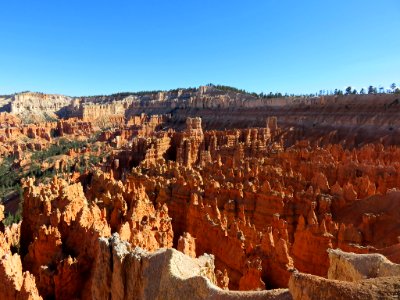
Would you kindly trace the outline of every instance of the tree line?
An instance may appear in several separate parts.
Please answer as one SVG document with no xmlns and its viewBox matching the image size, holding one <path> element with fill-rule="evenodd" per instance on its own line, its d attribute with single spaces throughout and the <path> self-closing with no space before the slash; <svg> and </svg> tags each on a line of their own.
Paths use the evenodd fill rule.
<svg viewBox="0 0 400 300">
<path fill-rule="evenodd" d="M 400 94 L 400 86 L 396 85 L 396 83 L 392 83 L 389 88 L 377 87 L 371 85 L 367 88 L 362 88 L 358 90 L 350 86 L 343 90 L 342 89 L 326 90 L 319 90 L 319 92 L 306 94 L 300 94 L 275 92 L 263 93 L 265 92 L 258 93 L 246 91 L 245 89 L 240 89 L 235 87 L 224 85 L 210 83 L 206 85 L 224 92 L 231 92 L 243 94 L 255 97 L 256 98 L 271 98 L 294 97 L 311 97 L 327 95 L 344 95 L 357 94 L 361 95 L 368 94 Z M 133 92 L 122 92 L 109 95 L 85 96 L 80 98 L 87 100 L 98 99 L 109 100 L 109 98 L 116 100 L 121 100 L 129 96 L 143 96 L 153 94 L 160 92 L 168 92 L 175 93 L 181 90 L 188 92 L 196 92 L 197 88 L 190 87 L 188 88 L 184 88 L 172 89 L 167 91 L 157 90 L 153 90 Z"/>
<path fill-rule="evenodd" d="M 321 90 L 317 93 L 303 94 L 291 94 L 278 92 L 272 93 L 274 92 L 266 93 L 262 92 L 258 94 L 253 92 L 249 92 L 243 89 L 239 89 L 234 87 L 222 85 L 217 85 L 210 83 L 206 86 L 210 86 L 222 91 L 227 92 L 232 92 L 244 94 L 253 96 L 257 98 L 271 98 L 294 97 L 312 97 L 328 95 L 347 95 L 356 94 L 360 95 L 369 94 L 400 94 L 400 88 L 394 83 L 391 84 L 389 89 L 385 89 L 384 87 L 377 87 L 370 85 L 367 89 L 361 88 L 358 92 L 358 90 L 350 86 L 343 90 L 339 89 L 329 90 Z"/>
<path fill-rule="evenodd" d="M 394 83 L 392 83 L 389 89 L 386 89 L 382 86 L 378 88 L 371 85 L 366 89 L 362 88 L 358 91 L 350 86 L 349 86 L 343 91 L 339 89 L 335 89 L 332 93 L 332 91 L 320 90 L 318 94 L 319 95 L 340 95 L 361 94 L 359 95 L 368 94 L 400 94 L 400 88 Z"/>
</svg>

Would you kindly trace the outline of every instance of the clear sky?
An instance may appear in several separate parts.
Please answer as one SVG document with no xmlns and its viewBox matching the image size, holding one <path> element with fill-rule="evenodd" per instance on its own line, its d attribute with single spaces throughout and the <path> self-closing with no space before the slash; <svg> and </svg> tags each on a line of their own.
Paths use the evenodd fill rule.
<svg viewBox="0 0 400 300">
<path fill-rule="evenodd" d="M 65 94 L 73 96 L 107 94 L 116 92 L 191 87 L 212 83 L 229 85 L 257 92 L 313 93 L 323 89 L 344 88 L 348 85 L 358 88 L 370 85 L 387 87 L 393 82 L 400 86 L 400 0 L 306 0 L 302 1 L 268 0 L 205 0 L 201 1 L 187 0 L 144 0 L 140 1 L 42 0 L 0 1 L 0 95 L 26 90 Z"/>
</svg>

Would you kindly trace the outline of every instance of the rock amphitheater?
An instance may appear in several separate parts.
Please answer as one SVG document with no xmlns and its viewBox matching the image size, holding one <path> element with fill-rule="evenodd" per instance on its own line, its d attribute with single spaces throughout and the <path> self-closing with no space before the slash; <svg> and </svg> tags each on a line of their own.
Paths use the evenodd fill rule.
<svg viewBox="0 0 400 300">
<path fill-rule="evenodd" d="M 201 87 L 196 89 L 117 98 L 90 99 L 28 93 L 10 97 L 0 116 L 0 160 L 12 159 L 12 169 L 26 171 L 40 155 L 63 140 L 85 142 L 85 146 L 74 147 L 40 162 L 38 175 L 52 171 L 52 177 L 24 176 L 20 179 L 21 195 L 3 197 L 0 207 L 0 219 L 5 220 L 21 206 L 22 222 L 4 222 L 0 229 L 0 299 L 354 299 L 400 299 L 400 95 L 353 95 L 307 98 L 260 99 L 247 95 Z"/>
</svg>

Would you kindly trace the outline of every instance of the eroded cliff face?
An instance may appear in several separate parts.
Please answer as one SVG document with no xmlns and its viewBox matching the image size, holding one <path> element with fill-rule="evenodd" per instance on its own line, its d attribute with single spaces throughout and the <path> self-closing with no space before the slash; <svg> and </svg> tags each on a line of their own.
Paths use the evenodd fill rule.
<svg viewBox="0 0 400 300">
<path fill-rule="evenodd" d="M 214 259 L 212 255 L 206 254 L 197 258 L 192 258 L 174 249 L 160 249 L 152 253 L 145 251 L 140 248 L 131 249 L 131 244 L 121 241 L 118 234 L 114 234 L 110 239 L 99 238 L 98 254 L 94 262 L 90 289 L 85 293 L 84 298 L 91 299 L 104 299 L 108 298 L 115 299 L 234 299 L 291 299 L 288 291 L 284 289 L 271 291 L 253 292 L 248 294 L 224 290 L 216 286 L 216 278 L 214 272 Z"/>
<path fill-rule="evenodd" d="M 11 108 L 10 112 L 19 116 L 25 118 L 25 121 L 41 121 L 45 120 L 49 118 L 58 118 L 56 113 L 60 113 L 64 109 L 72 103 L 72 98 L 67 96 L 59 95 L 25 92 L 27 93 L 16 94 L 11 101 Z"/>
<path fill-rule="evenodd" d="M 0 232 L 0 298 L 5 299 L 42 299 L 36 286 L 35 277 L 28 271 L 23 272 L 21 257 L 15 251 L 20 239 L 20 224 L 11 226 Z M 0 204 L 0 221 L 4 220 L 4 206 Z"/>
<path fill-rule="evenodd" d="M 24 267 L 35 275 L 39 292 L 45 297 L 54 297 L 62 299 L 80 298 L 85 287 L 89 282 L 87 276 L 92 270 L 93 259 L 96 255 L 96 246 L 100 237 L 110 237 L 112 232 L 120 232 L 121 239 L 127 241 L 131 244 L 152 251 L 164 247 L 172 247 L 173 234 L 167 207 L 162 205 L 156 209 L 145 194 L 143 187 L 132 184 L 125 185 L 112 179 L 109 174 L 105 174 L 99 171 L 93 175 L 92 184 L 87 190 L 87 198 L 80 183 L 68 183 L 55 177 L 49 185 L 34 186 L 31 179 L 26 182 L 24 198 L 24 212 L 21 230 L 21 253 L 24 258 Z M 65 285 L 64 280 L 70 283 Z"/>
<path fill-rule="evenodd" d="M 4 293 L 10 300 L 20 296 L 65 299 L 116 299 L 183 298 L 189 295 L 199 299 L 227 298 L 310 299 L 344 297 L 375 297 L 375 293 L 363 291 L 376 283 L 379 294 L 385 285 L 389 286 L 389 296 L 400 291 L 395 279 L 398 275 L 400 223 L 399 207 L 400 190 L 400 148 L 396 143 L 384 144 L 378 134 L 373 143 L 358 144 L 336 143 L 334 138 L 314 132 L 309 140 L 296 133 L 296 129 L 281 127 L 276 117 L 265 118 L 260 127 L 205 131 L 202 118 L 187 118 L 184 130 L 174 126 L 171 116 L 139 116 L 127 119 L 112 129 L 103 130 L 96 139 L 97 146 L 110 152 L 109 156 L 79 173 L 61 170 L 53 179 L 39 184 L 32 178 L 24 180 L 23 222 L 18 226 L 1 228 L 0 239 L 4 280 Z M 25 130 L 45 140 L 43 128 L 49 128 L 62 137 L 91 136 L 97 127 L 89 120 L 72 119 L 35 126 Z M 69 157 L 79 157 L 94 152 L 91 145 L 86 149 L 69 150 Z M 373 263 L 375 269 L 368 271 L 358 266 Z M 17 125 L 21 128 L 14 134 L 23 136 L 25 125 Z M 358 257 L 348 256 L 345 251 L 367 255 Z M 5 145 L 12 145 L 12 135 L 5 140 Z M 318 294 L 319 288 L 326 288 L 326 293 Z M 53 143 L 51 135 L 46 147 Z M 343 252 L 328 250 L 340 248 Z"/>
<path fill-rule="evenodd" d="M 355 299 L 359 300 L 364 299 L 396 299 L 399 294 L 399 283 L 400 277 L 385 277 L 373 279 L 368 279 L 354 283 L 335 281 L 337 280 L 329 280 L 314 275 L 301 273 L 296 273 L 292 275 L 289 285 L 289 289 L 292 297 L 297 300 L 308 300 L 327 299 L 331 300 L 338 299 Z"/>
<path fill-rule="evenodd" d="M 400 291 L 400 265 L 391 263 L 383 256 L 379 254 L 359 254 L 343 252 L 339 249 L 329 249 L 330 265 L 328 275 L 328 279 L 298 272 L 294 272 L 290 279 L 289 286 L 290 292 L 293 299 L 305 300 L 306 299 L 394 299 L 398 298 Z"/>
<path fill-rule="evenodd" d="M 381 277 L 400 276 L 400 265 L 391 262 L 384 256 L 380 254 L 361 254 L 357 255 L 353 253 L 344 252 L 339 249 L 331 249 L 328 250 L 330 262 L 330 266 L 328 272 L 328 279 L 347 281 L 357 281 L 365 279 Z"/>
<path fill-rule="evenodd" d="M 14 95 L 11 99 L 8 111 L 23 117 L 23 122 L 35 122 L 42 121 L 47 118 L 68 117 L 76 117 L 97 123 L 102 126 L 114 127 L 122 125 L 123 121 L 142 113 L 153 114 L 171 114 L 176 124 L 184 124 L 187 117 L 201 117 L 206 129 L 241 128 L 262 126 L 266 116 L 276 116 L 281 126 L 287 129 L 291 127 L 296 131 L 290 135 L 301 136 L 318 143 L 328 141 L 336 143 L 344 143 L 350 146 L 373 141 L 378 133 L 382 138 L 382 142 L 389 144 L 394 142 L 399 143 L 398 132 L 399 120 L 397 116 L 399 112 L 400 102 L 398 94 L 383 94 L 328 96 L 310 97 L 285 97 L 273 99 L 229 91 L 224 91 L 211 86 L 202 86 L 198 88 L 155 93 L 144 93 L 91 97 L 81 97 L 73 98 L 65 96 L 36 93 L 23 93 Z"/>
</svg>

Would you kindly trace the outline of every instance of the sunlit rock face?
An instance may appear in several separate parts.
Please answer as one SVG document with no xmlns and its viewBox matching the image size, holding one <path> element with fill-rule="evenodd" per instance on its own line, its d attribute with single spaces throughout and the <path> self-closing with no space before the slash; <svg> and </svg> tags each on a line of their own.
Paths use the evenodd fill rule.
<svg viewBox="0 0 400 300">
<path fill-rule="evenodd" d="M 318 127 L 309 131 L 304 127 L 281 125 L 291 123 L 290 118 L 264 116 L 257 126 L 229 126 L 247 122 L 233 110 L 232 124 L 215 117 L 186 116 L 194 111 L 184 110 L 180 116 L 133 114 L 139 104 L 133 98 L 119 106 L 102 108 L 99 103 L 86 107 L 87 117 L 25 125 L 19 119 L 7 114 L 0 115 L 0 122 L 14 125 L 0 127 L 2 159 L 12 153 L 12 167 L 29 168 L 34 153 L 49 149 L 63 138 L 73 141 L 85 141 L 85 146 L 72 148 L 41 163 L 41 172 L 54 169 L 54 176 L 41 180 L 37 178 L 23 178 L 22 223 L 0 227 L 0 299 L 167 299 L 190 298 L 197 299 L 326 299 L 373 299 L 379 295 L 388 298 L 399 293 L 400 225 L 400 148 L 392 136 L 369 135 L 368 142 L 360 142 L 360 127 L 343 139 L 339 131 Z M 234 101 L 205 87 L 186 97 L 189 107 L 230 107 Z M 162 107 L 178 96 L 166 93 L 154 95 L 149 106 Z M 118 114 L 102 125 L 98 117 L 114 109 Z M 0 209 L 0 220 L 8 219 L 7 201 Z"/>
</svg>

